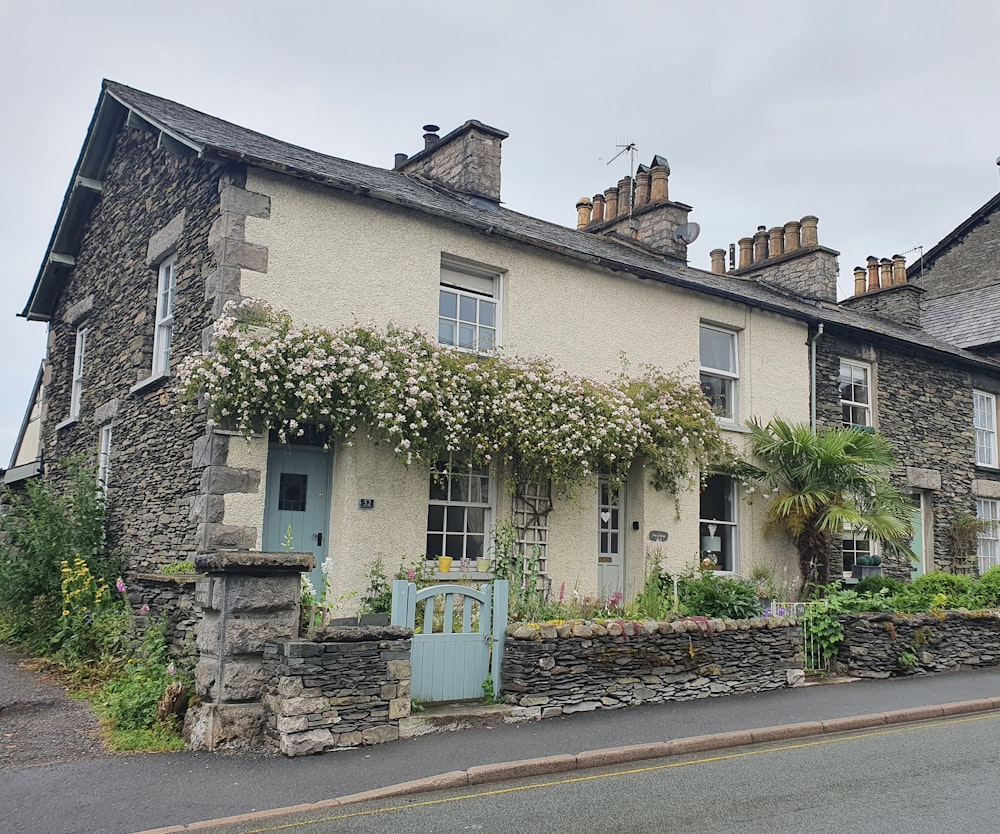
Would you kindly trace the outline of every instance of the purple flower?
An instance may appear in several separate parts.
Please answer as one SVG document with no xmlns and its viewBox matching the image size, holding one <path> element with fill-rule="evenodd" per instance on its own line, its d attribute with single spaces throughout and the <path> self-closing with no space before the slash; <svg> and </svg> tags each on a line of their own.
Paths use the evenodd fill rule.
<svg viewBox="0 0 1000 834">
<path fill-rule="evenodd" d="M 176 673 L 175 667 L 173 662 L 170 662 L 167 668 L 168 673 L 171 677 L 175 676 L 175 671 Z"/>
<path fill-rule="evenodd" d="M 140 612 L 143 613 L 148 613 L 150 610 L 150 606 L 147 604 L 143 604 L 140 608 Z"/>
<path fill-rule="evenodd" d="M 122 578 L 118 577 L 115 584 L 116 588 L 118 592 L 124 595 L 127 590 L 126 586 Z"/>
<path fill-rule="evenodd" d="M 415 572 L 412 568 L 407 571 L 407 579 L 412 582 L 415 578 Z"/>
</svg>

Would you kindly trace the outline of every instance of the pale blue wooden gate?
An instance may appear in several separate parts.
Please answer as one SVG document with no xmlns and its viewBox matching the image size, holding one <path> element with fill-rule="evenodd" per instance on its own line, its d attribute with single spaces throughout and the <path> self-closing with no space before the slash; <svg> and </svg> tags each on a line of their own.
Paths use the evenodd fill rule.
<svg viewBox="0 0 1000 834">
<path fill-rule="evenodd" d="M 501 670 L 504 632 L 507 622 L 508 581 L 502 580 L 484 585 L 481 590 L 455 584 L 436 585 L 418 590 L 415 584 L 397 579 L 393 584 L 391 624 L 415 629 L 412 642 L 412 698 L 425 702 L 439 702 L 482 699 L 484 680 L 491 677 L 495 694 L 501 691 Z M 417 623 L 417 607 L 423 602 L 422 622 Z M 473 614 L 478 607 L 478 623 Z M 435 609 L 439 622 L 435 625 Z"/>
</svg>

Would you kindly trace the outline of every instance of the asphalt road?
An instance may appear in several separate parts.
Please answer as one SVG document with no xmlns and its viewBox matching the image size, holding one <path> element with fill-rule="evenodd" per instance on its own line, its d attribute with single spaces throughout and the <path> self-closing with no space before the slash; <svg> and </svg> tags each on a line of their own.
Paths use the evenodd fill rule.
<svg viewBox="0 0 1000 834">
<path fill-rule="evenodd" d="M 824 834 L 932 831 L 996 832 L 1000 805 L 1000 711 L 689 757 L 655 760 L 622 767 L 567 774 L 361 804 L 266 823 L 205 829 L 212 834 L 295 832 L 299 834 L 370 834 L 396 831 L 449 832 L 475 831 L 517 834 L 540 832 L 547 834 L 648 834 L 664 832 L 695 834 L 765 831 L 769 834 Z"/>
</svg>

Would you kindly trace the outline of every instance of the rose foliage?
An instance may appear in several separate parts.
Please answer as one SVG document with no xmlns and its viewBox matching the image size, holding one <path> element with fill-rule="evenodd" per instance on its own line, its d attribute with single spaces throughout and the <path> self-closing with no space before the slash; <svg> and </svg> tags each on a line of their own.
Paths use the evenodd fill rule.
<svg viewBox="0 0 1000 834">
<path fill-rule="evenodd" d="M 721 437 L 715 417 L 697 384 L 649 367 L 636 379 L 622 375 L 607 383 L 561 371 L 550 359 L 466 353 L 440 346 L 423 331 L 389 324 L 387 328 L 357 325 L 332 331 L 312 326 L 295 326 L 289 315 L 250 299 L 229 307 L 214 325 L 214 352 L 185 358 L 177 373 L 181 396 L 191 403 L 201 399 L 215 421 L 248 437 L 273 428 L 282 441 L 303 433 L 307 425 L 348 441 L 359 432 L 373 442 L 390 444 L 401 461 L 432 464 L 454 452 L 470 455 L 473 462 L 507 464 L 520 482 L 550 479 L 565 489 L 598 471 L 623 476 L 636 460 L 647 467 L 654 487 L 674 494 L 710 467 L 733 459 L 732 449 Z"/>
</svg>

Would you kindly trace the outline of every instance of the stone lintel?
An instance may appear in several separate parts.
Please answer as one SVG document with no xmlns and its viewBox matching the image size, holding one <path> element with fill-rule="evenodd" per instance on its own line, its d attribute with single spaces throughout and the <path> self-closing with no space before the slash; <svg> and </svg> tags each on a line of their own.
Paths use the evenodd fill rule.
<svg viewBox="0 0 1000 834">
<path fill-rule="evenodd" d="M 69 307 L 66 311 L 63 317 L 64 322 L 70 326 L 74 326 L 88 314 L 92 310 L 94 302 L 94 294 L 89 294 L 78 302 Z"/>
<path fill-rule="evenodd" d="M 1000 498 L 1000 481 L 984 479 L 975 479 L 972 483 L 972 490 L 975 496 L 983 498 L 996 499 Z"/>
<path fill-rule="evenodd" d="M 941 474 L 939 470 L 935 469 L 911 467 L 907 467 L 906 474 L 909 487 L 918 489 L 941 490 Z"/>
<path fill-rule="evenodd" d="M 186 210 L 183 210 L 171 219 L 165 227 L 151 236 L 147 245 L 146 264 L 150 266 L 160 261 L 173 250 L 174 250 L 180 241 L 184 230 Z"/>
</svg>

